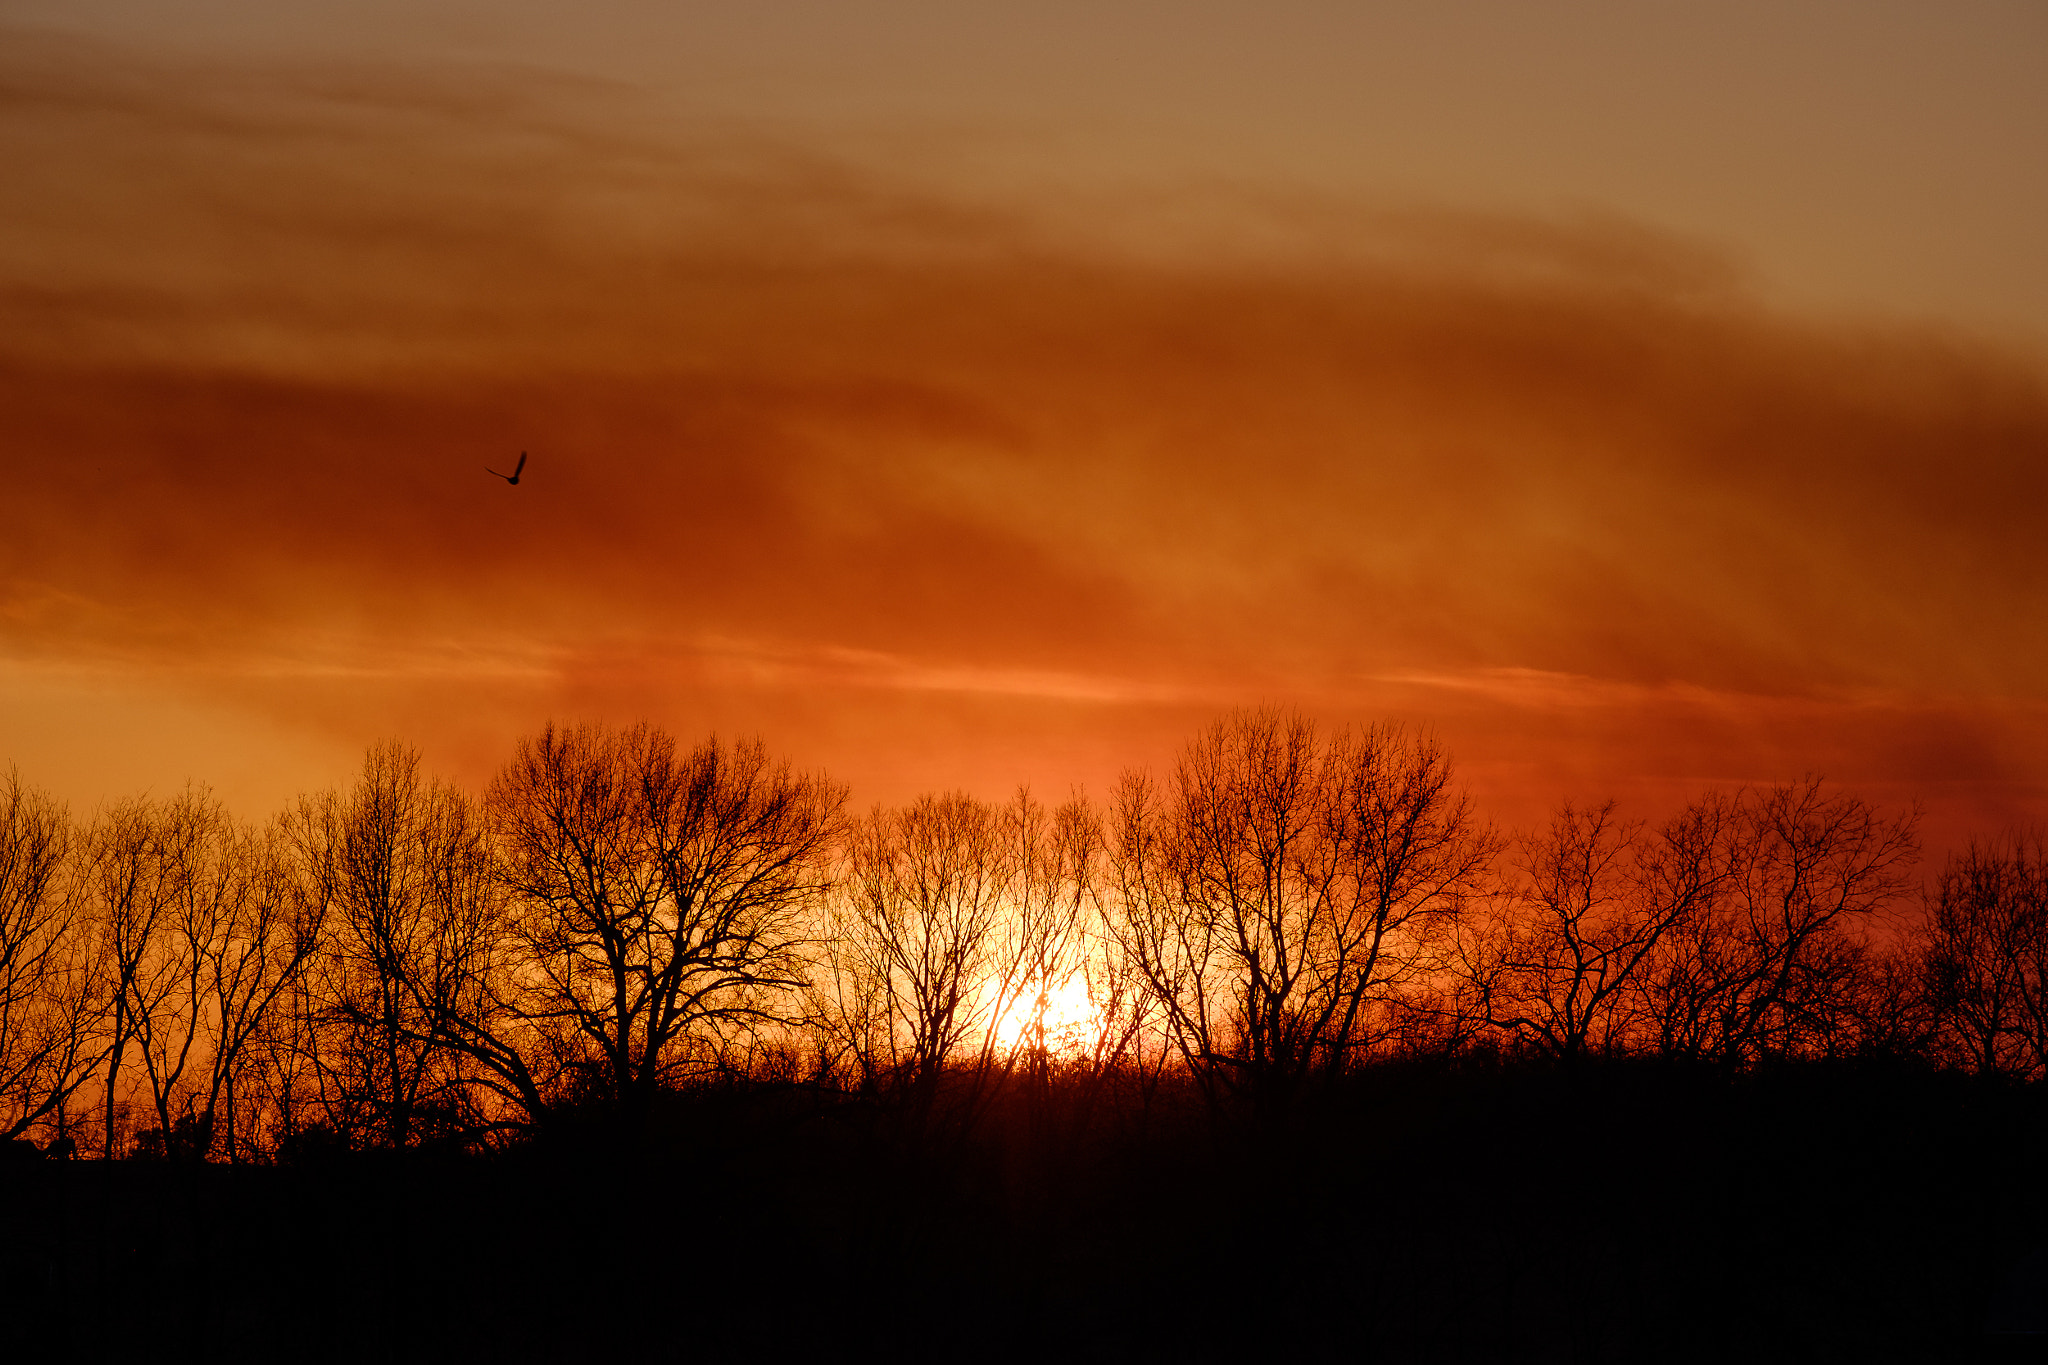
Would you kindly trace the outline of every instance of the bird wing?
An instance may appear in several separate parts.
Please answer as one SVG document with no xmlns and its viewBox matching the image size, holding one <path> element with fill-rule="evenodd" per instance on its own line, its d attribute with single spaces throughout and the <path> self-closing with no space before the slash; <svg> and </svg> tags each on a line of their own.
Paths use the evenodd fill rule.
<svg viewBox="0 0 2048 1365">
<path fill-rule="evenodd" d="M 522 451 L 514 472 L 515 476 L 522 472 L 528 457 L 526 452 Z"/>
</svg>

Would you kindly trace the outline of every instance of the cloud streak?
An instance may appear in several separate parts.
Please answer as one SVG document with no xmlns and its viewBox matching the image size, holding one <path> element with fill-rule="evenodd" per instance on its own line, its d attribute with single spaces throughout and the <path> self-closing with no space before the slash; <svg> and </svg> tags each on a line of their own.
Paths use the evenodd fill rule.
<svg viewBox="0 0 2048 1365">
<path fill-rule="evenodd" d="M 1220 704 L 1265 698 L 1436 722 L 1516 812 L 1576 786 L 1778 777 L 1846 758 L 1871 783 L 1973 784 L 1972 816 L 2040 810 L 2040 774 L 1985 755 L 2041 756 L 2048 688 L 2048 567 L 2035 526 L 2048 489 L 2048 394 L 2037 362 L 1933 327 L 1789 318 L 1761 308 L 1715 252 L 1612 221 L 1540 222 L 1239 197 L 1141 241 L 1137 208 L 976 204 L 732 127 L 658 125 L 615 90 L 502 72 L 204 68 L 14 32 L 0 41 L 0 297 L 18 323 L 0 343 L 9 534 L 0 549 L 0 645 L 15 669 L 92 667 L 358 742 L 391 727 L 442 735 L 471 763 L 549 711 L 649 712 L 680 726 L 761 727 L 886 794 L 955 781 L 992 784 L 1028 752 L 1093 779 Z M 525 448 L 534 458 L 516 491 L 481 472 Z M 1567 757 L 1543 716 L 1574 715 Z"/>
</svg>

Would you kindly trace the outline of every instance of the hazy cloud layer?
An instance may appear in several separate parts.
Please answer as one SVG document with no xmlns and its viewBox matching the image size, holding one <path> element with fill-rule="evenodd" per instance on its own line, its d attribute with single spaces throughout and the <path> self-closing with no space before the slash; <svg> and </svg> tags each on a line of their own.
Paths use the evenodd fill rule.
<svg viewBox="0 0 2048 1365">
<path fill-rule="evenodd" d="M 1332 716 L 1392 713 L 1436 723 L 1478 781 L 1517 814 L 1570 791 L 1640 791 L 1825 770 L 1891 794 L 1922 791 L 1970 821 L 2048 812 L 2048 394 L 2038 364 L 1932 328 L 1773 317 L 1749 302 L 1725 261 L 1622 224 L 1476 220 L 1239 197 L 1228 211 L 1097 205 L 978 206 L 727 127 L 678 129 L 642 120 L 623 92 L 528 73 L 183 67 L 24 33 L 0 38 L 0 649 L 18 698 L 76 676 L 113 690 L 94 723 L 52 704 L 0 729 L 16 753 L 61 753 L 63 726 L 113 723 L 148 693 L 173 694 L 351 747 L 390 729 L 480 772 L 511 735 L 554 712 L 759 729 L 874 796 L 932 785 L 1099 779 L 1243 700 L 1292 699 Z M 528 449 L 517 489 L 490 478 Z"/>
</svg>

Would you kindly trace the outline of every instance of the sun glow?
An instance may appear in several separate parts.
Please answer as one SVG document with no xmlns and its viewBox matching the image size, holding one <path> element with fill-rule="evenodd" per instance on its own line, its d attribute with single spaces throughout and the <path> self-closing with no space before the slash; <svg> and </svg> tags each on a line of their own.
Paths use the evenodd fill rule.
<svg viewBox="0 0 2048 1365">
<path fill-rule="evenodd" d="M 999 1046 L 1007 1051 L 1039 1045 L 1041 1021 L 1046 1052 L 1058 1056 L 1087 1051 L 1099 1027 L 1100 1013 L 1092 1000 L 1086 975 L 1078 971 L 1047 991 L 1035 983 L 1021 991 L 1017 1007 L 1009 1013 L 996 1030 Z"/>
</svg>

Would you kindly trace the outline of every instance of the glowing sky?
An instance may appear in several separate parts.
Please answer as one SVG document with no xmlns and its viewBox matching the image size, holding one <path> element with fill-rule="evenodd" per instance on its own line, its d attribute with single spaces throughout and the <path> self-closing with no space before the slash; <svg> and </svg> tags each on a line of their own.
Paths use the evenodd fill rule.
<svg viewBox="0 0 2048 1365">
<path fill-rule="evenodd" d="M 203 776 L 253 813 L 345 773 L 368 741 L 396 733 L 471 782 L 546 716 L 651 717 L 683 733 L 753 731 L 876 800 L 960 784 L 993 796 L 1023 778 L 1050 796 L 1152 760 L 1226 705 L 1289 700 L 1333 720 L 1393 716 L 1434 725 L 1494 814 L 1524 822 L 1560 796 L 1662 799 L 1707 783 L 1827 774 L 1883 800 L 1925 799 L 1934 840 L 2048 813 L 2048 257 L 2048 12 L 2035 5 L 618 5 L 65 4 L 0 6 L 0 507 L 0 757 L 76 802 Z M 487 476 L 526 449 L 534 458 L 517 490 Z"/>
</svg>

